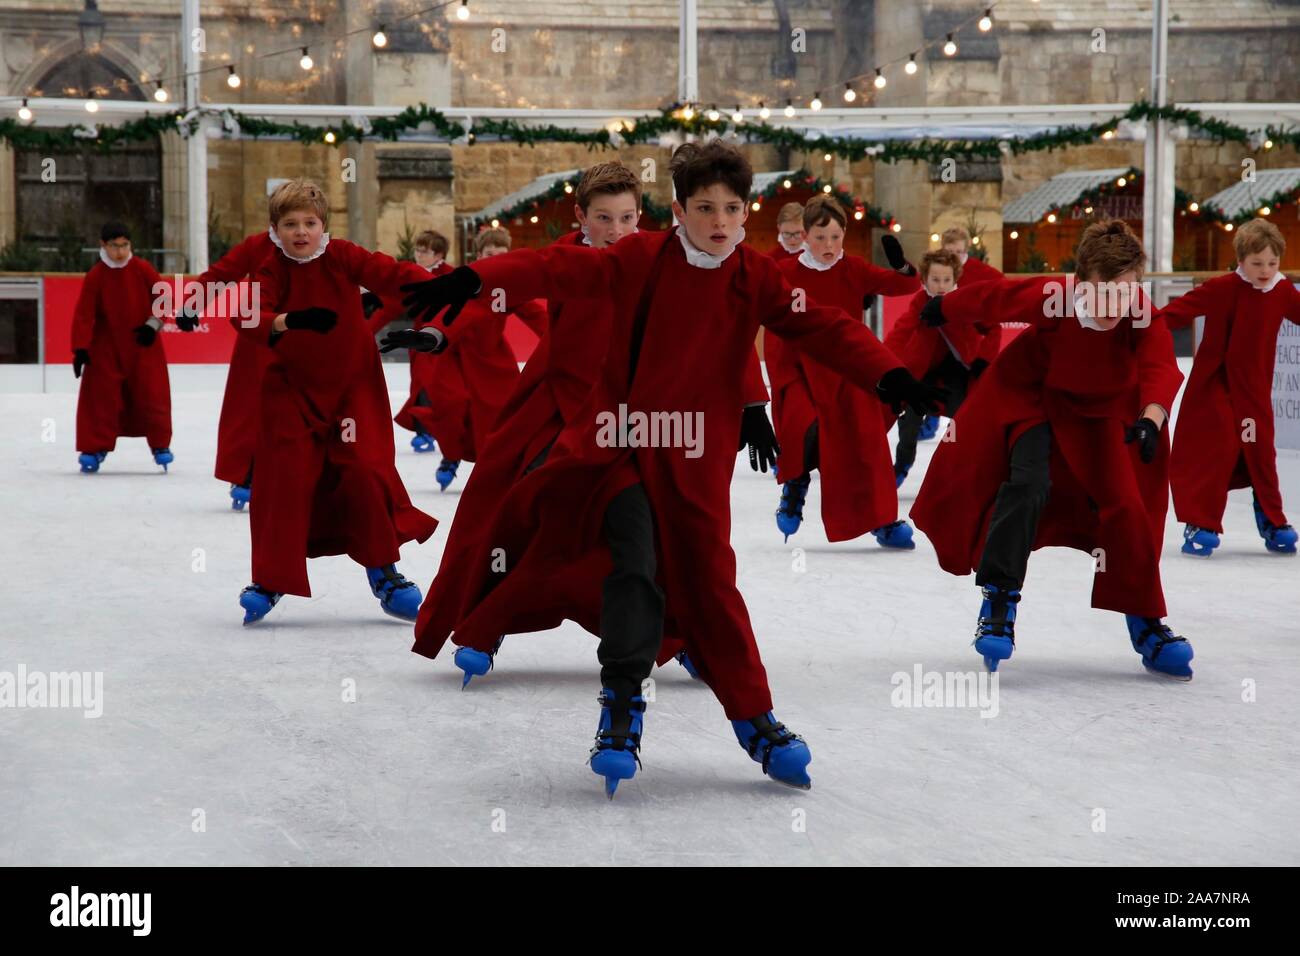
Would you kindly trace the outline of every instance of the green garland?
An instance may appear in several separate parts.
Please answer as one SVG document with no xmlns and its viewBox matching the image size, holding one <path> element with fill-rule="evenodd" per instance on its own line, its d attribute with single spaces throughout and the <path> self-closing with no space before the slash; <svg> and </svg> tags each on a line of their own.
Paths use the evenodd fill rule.
<svg viewBox="0 0 1300 956">
<path fill-rule="evenodd" d="M 1141 100 L 1108 121 L 1084 126 L 1069 126 L 1031 136 L 989 140 L 918 139 L 876 141 L 825 135 L 808 136 L 796 129 L 759 122 L 732 123 L 724 114 L 711 121 L 704 111 L 693 112 L 689 119 L 677 104 L 655 116 L 621 126 L 616 137 L 608 130 L 583 131 L 550 125 L 532 126 L 513 119 L 483 119 L 470 126 L 450 119 L 424 103 L 404 109 L 400 114 L 359 124 L 347 120 L 324 127 L 252 117 L 234 110 L 230 115 L 243 134 L 255 138 L 277 136 L 309 144 L 328 142 L 378 140 L 393 141 L 427 123 L 440 139 L 474 141 L 484 136 L 531 147 L 540 143 L 574 143 L 602 149 L 617 147 L 619 140 L 630 145 L 653 143 L 666 134 L 733 133 L 744 140 L 802 152 L 829 153 L 851 161 L 872 158 L 882 162 L 916 161 L 937 162 L 947 158 L 984 159 L 1090 144 L 1113 132 L 1121 121 L 1139 122 L 1160 118 L 1190 126 L 1216 142 L 1237 142 L 1256 148 L 1268 140 L 1274 145 L 1300 146 L 1300 128 L 1286 129 L 1270 126 L 1256 132 L 1188 109 L 1171 106 L 1158 107 Z M 12 118 L 0 120 L 0 138 L 21 149 L 65 150 L 85 143 L 105 150 L 119 143 L 143 141 L 177 128 L 197 129 L 197 120 L 178 111 L 131 120 L 119 126 L 96 125 L 98 136 L 73 135 L 84 123 L 60 127 L 34 127 Z"/>
<path fill-rule="evenodd" d="M 861 221 L 869 225 L 890 228 L 896 223 L 894 217 L 875 206 L 867 203 L 837 186 L 820 179 L 804 168 L 779 181 L 775 180 L 763 190 L 751 192 L 751 199 L 770 199 L 776 197 L 779 191 L 785 189 L 784 183 L 787 179 L 792 185 L 788 188 L 803 187 L 809 188 L 816 193 L 826 193 L 834 197 L 840 204 L 852 213 L 862 212 L 863 216 Z M 828 184 L 831 188 L 829 194 L 825 188 Z"/>
</svg>

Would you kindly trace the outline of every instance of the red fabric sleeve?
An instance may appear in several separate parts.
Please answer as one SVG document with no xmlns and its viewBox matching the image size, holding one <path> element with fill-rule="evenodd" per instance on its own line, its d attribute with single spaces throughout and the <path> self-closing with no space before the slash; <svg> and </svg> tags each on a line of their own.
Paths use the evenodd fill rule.
<svg viewBox="0 0 1300 956">
<path fill-rule="evenodd" d="M 546 303 L 541 300 L 534 299 L 527 301 L 511 312 L 516 316 L 532 331 L 540 337 L 544 335 L 549 327 L 550 315 Z"/>
<path fill-rule="evenodd" d="M 71 332 L 71 347 L 74 352 L 79 349 L 89 349 L 93 338 L 94 327 L 98 312 L 100 293 L 100 278 L 104 268 L 101 263 L 97 263 L 87 273 L 82 285 L 74 310 Z"/>
<path fill-rule="evenodd" d="M 769 394 L 763 379 L 762 372 L 756 346 L 751 351 L 745 372 L 744 389 L 744 405 L 764 404 L 769 401 Z"/>
<path fill-rule="evenodd" d="M 1183 376 L 1178 366 L 1171 333 L 1161 313 L 1156 311 L 1148 327 L 1136 330 L 1139 337 L 1137 348 L 1139 367 L 1139 412 L 1149 404 L 1156 404 L 1162 407 L 1167 415 L 1172 411 L 1174 400 L 1183 381 Z"/>
<path fill-rule="evenodd" d="M 1040 328 L 1053 328 L 1060 317 L 1047 315 L 1047 284 L 1054 282 L 1059 284 L 1064 308 L 1065 281 L 1056 277 L 1035 277 L 1037 278 L 991 280 L 957 288 L 942 297 L 942 309 L 944 317 L 948 322 L 973 324 L 982 331 L 987 331 L 1000 322 L 1024 322 Z"/>
<path fill-rule="evenodd" d="M 863 295 L 906 295 L 914 293 L 922 287 L 919 272 L 914 269 L 910 276 L 904 275 L 898 271 L 877 266 L 858 257 L 848 257 L 847 262 L 853 280 L 859 287 Z"/>
<path fill-rule="evenodd" d="M 1219 316 L 1227 306 L 1227 297 L 1222 294 L 1222 284 L 1217 277 L 1194 288 L 1189 292 L 1171 301 L 1156 313 L 1161 317 L 1168 328 L 1183 328 L 1191 325 L 1197 316 Z"/>
</svg>

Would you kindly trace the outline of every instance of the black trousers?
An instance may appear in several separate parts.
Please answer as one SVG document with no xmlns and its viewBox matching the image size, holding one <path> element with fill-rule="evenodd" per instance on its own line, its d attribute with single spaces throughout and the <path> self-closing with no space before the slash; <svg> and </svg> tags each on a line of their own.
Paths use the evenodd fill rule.
<svg viewBox="0 0 1300 956">
<path fill-rule="evenodd" d="M 947 416 L 953 418 L 968 394 L 971 379 L 969 369 L 949 353 L 941 363 L 923 377 L 922 382 L 928 386 L 941 382 L 949 395 L 944 403 Z M 899 420 L 895 456 L 895 473 L 911 468 L 915 461 L 918 439 L 924 418 L 907 406 Z"/>
<path fill-rule="evenodd" d="M 1017 440 L 1011 451 L 1009 476 L 998 491 L 987 539 L 976 578 L 977 585 L 991 584 L 1003 589 L 1018 589 L 1022 586 L 1042 511 L 1047 501 L 1050 489 L 1049 466 L 1052 440 L 1050 426 L 1045 422 L 1030 429 Z"/>
<path fill-rule="evenodd" d="M 598 658 L 601 665 L 602 686 L 614 691 L 618 700 L 625 701 L 641 692 L 642 683 L 650 674 L 660 649 L 663 636 L 665 597 L 655 580 L 656 566 L 654 519 L 643 485 L 637 483 L 616 495 L 607 508 L 603 521 L 603 534 L 612 556 L 613 570 L 603 583 Z"/>
<path fill-rule="evenodd" d="M 810 478 L 811 472 L 819 467 L 819 422 L 814 420 L 805 432 L 804 441 L 804 459 L 805 469 L 802 475 L 793 480 L 800 480 Z"/>
</svg>

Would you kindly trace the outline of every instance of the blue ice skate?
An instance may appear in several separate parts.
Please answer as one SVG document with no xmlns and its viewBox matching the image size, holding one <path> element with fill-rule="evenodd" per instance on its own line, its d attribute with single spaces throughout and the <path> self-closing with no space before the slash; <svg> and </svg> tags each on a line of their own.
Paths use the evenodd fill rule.
<svg viewBox="0 0 1300 956">
<path fill-rule="evenodd" d="M 444 458 L 436 470 L 435 477 L 441 491 L 445 491 L 455 478 L 460 461 L 458 460 L 449 460 Z"/>
<path fill-rule="evenodd" d="M 269 591 L 254 583 L 245 588 L 241 592 L 239 602 L 245 613 L 243 624 L 246 626 L 262 620 L 276 605 L 283 595 L 279 593 Z"/>
<path fill-rule="evenodd" d="M 504 635 L 499 638 L 490 652 L 485 652 L 469 647 L 458 647 L 454 656 L 454 663 L 463 671 L 462 690 L 468 685 L 473 677 L 484 675 L 493 669 L 495 657 L 504 640 Z"/>
<path fill-rule="evenodd" d="M 174 461 L 174 457 L 169 448 L 156 448 L 152 450 L 155 463 L 163 467 L 165 473 L 168 469 L 168 465 Z"/>
<path fill-rule="evenodd" d="M 936 415 L 927 415 L 923 421 L 917 437 L 918 441 L 925 441 L 933 439 L 937 434 L 940 421 L 940 417 Z"/>
<path fill-rule="evenodd" d="M 423 432 L 418 432 L 410 441 L 411 446 L 415 452 L 421 454 L 431 452 L 435 450 L 435 443 L 433 437 Z"/>
<path fill-rule="evenodd" d="M 1190 524 L 1186 524 L 1184 531 L 1184 542 L 1181 548 L 1182 553 L 1197 556 L 1210 556 L 1221 543 L 1219 535 L 1213 531 Z"/>
<path fill-rule="evenodd" d="M 673 657 L 687 672 L 692 679 L 698 681 L 702 679 L 693 663 L 685 650 L 681 650 Z"/>
<path fill-rule="evenodd" d="M 895 466 L 896 488 L 901 488 L 901 487 L 910 472 L 912 465 L 901 467 Z"/>
<path fill-rule="evenodd" d="M 775 514 L 778 527 L 788 541 L 789 536 L 797 532 L 801 525 L 803 518 L 802 512 L 810 482 L 810 475 L 806 475 L 785 483 L 781 494 L 780 505 Z"/>
<path fill-rule="evenodd" d="M 251 499 L 251 487 L 248 485 L 232 484 L 230 489 L 231 505 L 232 510 L 242 511 Z"/>
<path fill-rule="evenodd" d="M 601 710 L 595 742 L 590 752 L 589 762 L 593 772 L 603 777 L 607 796 L 612 800 L 619 783 L 633 777 L 640 766 L 639 754 L 646 700 L 640 696 L 631 696 L 626 703 L 619 701 L 614 691 L 605 688 L 598 698 Z"/>
<path fill-rule="evenodd" d="M 1260 534 L 1264 541 L 1266 549 L 1274 553 L 1293 554 L 1297 553 L 1297 532 L 1291 524 L 1279 526 L 1274 525 L 1267 519 L 1259 505 L 1258 500 L 1254 499 L 1253 504 L 1256 523 Z"/>
<path fill-rule="evenodd" d="M 1173 633 L 1171 629 L 1158 618 L 1147 618 L 1131 615 L 1124 615 L 1134 649 L 1141 654 L 1143 664 L 1149 671 L 1183 681 L 1191 681 L 1193 672 L 1189 664 L 1194 655 L 1192 646 L 1186 639 Z"/>
<path fill-rule="evenodd" d="M 889 549 L 912 550 L 916 547 L 913 537 L 913 528 L 904 520 L 899 520 L 876 529 L 872 533 L 882 547 Z"/>
<path fill-rule="evenodd" d="M 1022 594 L 1018 589 L 1001 589 L 995 585 L 983 585 L 982 590 L 983 598 L 973 647 L 983 656 L 988 672 L 996 672 L 1001 661 L 1010 658 L 1014 649 L 1014 626 L 1017 606 Z"/>
<path fill-rule="evenodd" d="M 415 622 L 422 599 L 421 591 L 414 583 L 404 578 L 396 569 L 395 565 L 391 564 L 383 567 L 366 568 L 366 574 L 373 594 L 379 599 L 384 612 L 392 617 Z"/>
<path fill-rule="evenodd" d="M 807 790 L 811 788 L 811 781 L 806 769 L 811 760 L 811 752 L 801 737 L 792 733 L 782 724 L 776 722 L 771 711 L 750 720 L 732 720 L 731 724 L 741 747 L 747 751 L 753 760 L 762 764 L 763 772 L 774 780 L 792 787 Z"/>
<path fill-rule="evenodd" d="M 87 453 L 79 453 L 78 461 L 81 473 L 96 473 L 99 469 L 100 465 L 106 458 L 107 452 Z"/>
</svg>

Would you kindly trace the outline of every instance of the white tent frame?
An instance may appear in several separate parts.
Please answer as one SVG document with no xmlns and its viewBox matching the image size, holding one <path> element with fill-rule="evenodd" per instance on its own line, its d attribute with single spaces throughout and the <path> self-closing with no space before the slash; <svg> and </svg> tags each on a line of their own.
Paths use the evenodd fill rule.
<svg viewBox="0 0 1300 956">
<path fill-rule="evenodd" d="M 878 140 L 907 135 L 951 136 L 956 139 L 993 139 L 1046 128 L 1094 124 L 1124 114 L 1130 103 L 993 106 L 864 108 L 825 108 L 789 117 L 776 113 L 763 122 L 811 133 Z M 228 111 L 265 119 L 289 119 L 323 127 L 345 120 L 397 116 L 406 107 L 341 104 L 284 104 L 200 103 L 198 54 L 186 40 L 199 25 L 199 0 L 183 0 L 181 28 L 186 76 L 184 106 L 187 116 L 199 119 L 199 131 L 187 141 L 188 244 L 190 269 L 197 273 L 207 268 L 207 139 L 228 136 L 221 116 Z M 1154 271 L 1171 271 L 1175 144 L 1187 134 L 1165 119 L 1151 123 L 1126 124 L 1120 135 L 1145 140 L 1144 239 Z M 554 124 L 582 130 L 615 129 L 620 121 L 637 121 L 659 115 L 658 110 L 546 109 L 447 107 L 439 111 L 471 128 L 475 119 L 511 119 L 530 124 Z M 87 114 L 85 100 L 45 97 L 32 102 L 35 125 L 66 125 L 79 118 L 85 125 L 172 113 L 176 106 L 143 101 L 99 100 L 96 114 Z M 1300 125 L 1300 103 L 1187 103 L 1187 109 L 1254 129 L 1285 123 Z M 680 0 L 678 97 L 683 102 L 698 102 L 697 0 Z M 1156 105 L 1167 105 L 1166 65 L 1167 61 L 1168 0 L 1153 0 L 1152 85 Z M 413 131 L 398 138 L 403 142 L 447 141 L 436 133 Z M 758 121 L 758 109 L 741 109 L 745 121 Z M 19 97 L 7 97 L 16 109 Z"/>
</svg>

